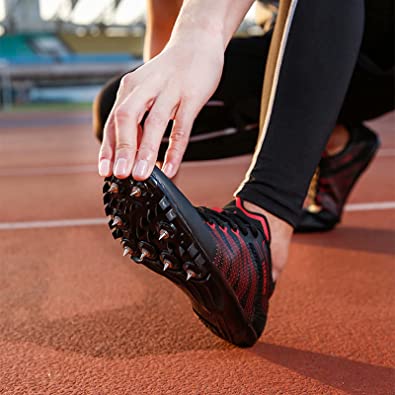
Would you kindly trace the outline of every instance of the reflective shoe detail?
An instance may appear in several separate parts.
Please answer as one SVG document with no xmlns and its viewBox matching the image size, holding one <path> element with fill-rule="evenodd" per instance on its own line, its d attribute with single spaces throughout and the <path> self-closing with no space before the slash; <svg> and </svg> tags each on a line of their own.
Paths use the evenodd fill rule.
<svg viewBox="0 0 395 395">
<path fill-rule="evenodd" d="M 350 140 L 345 149 L 339 154 L 332 156 L 323 156 L 320 162 L 318 171 L 315 174 L 310 185 L 308 199 L 310 204 L 304 209 L 300 221 L 294 232 L 303 232 L 326 231 L 332 229 L 336 224 L 340 222 L 345 203 L 354 185 L 373 159 L 380 145 L 379 140 L 376 134 L 361 124 L 360 126 L 349 128 L 350 136 Z"/>
<path fill-rule="evenodd" d="M 269 241 L 269 227 L 266 220 L 262 215 L 248 212 L 243 206 L 242 201 L 238 198 L 219 211 L 212 210 L 204 207 L 194 207 L 176 187 L 159 169 L 155 168 L 150 178 L 145 183 L 137 182 L 130 177 L 124 180 L 119 180 L 114 177 L 106 179 L 107 186 L 103 187 L 106 212 L 110 212 L 113 219 L 117 217 L 122 218 L 122 227 L 117 227 L 113 233 L 113 238 L 121 238 L 123 247 L 127 247 L 125 255 L 129 254 L 135 263 L 140 263 L 170 280 L 183 290 L 191 300 L 193 309 L 204 324 L 217 335 L 238 346 L 251 346 L 257 341 L 265 326 L 268 308 L 268 301 L 274 289 L 271 273 L 271 263 Z M 116 194 L 108 192 L 109 186 L 115 184 L 119 187 Z M 142 192 L 139 196 L 130 195 L 137 185 Z"/>
</svg>

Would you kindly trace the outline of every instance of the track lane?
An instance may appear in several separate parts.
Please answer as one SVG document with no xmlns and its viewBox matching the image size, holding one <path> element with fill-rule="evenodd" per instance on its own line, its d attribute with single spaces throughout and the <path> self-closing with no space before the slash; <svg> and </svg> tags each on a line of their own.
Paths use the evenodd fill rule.
<svg viewBox="0 0 395 395">
<path fill-rule="evenodd" d="M 0 393 L 52 394 L 56 393 L 117 394 L 234 394 L 311 393 L 344 394 L 349 393 L 386 394 L 392 391 L 394 380 L 392 352 L 394 344 L 393 286 L 395 278 L 393 263 L 395 210 L 375 211 L 354 211 L 345 213 L 342 225 L 333 233 L 318 235 L 297 235 L 292 244 L 289 263 L 273 297 L 267 330 L 256 346 L 249 350 L 235 349 L 210 334 L 192 314 L 186 298 L 167 281 L 121 257 L 119 244 L 114 242 L 105 226 L 90 226 L 10 230 L 0 233 Z M 101 179 L 87 169 L 63 174 L 1 175 L 0 222 L 102 219 Z M 0 170 L 30 168 L 68 169 L 73 166 L 93 166 L 98 148 L 90 136 L 89 125 L 83 124 L 70 127 L 28 129 L 20 128 L 0 133 L 5 145 L 0 144 Z M 248 162 L 224 164 L 206 164 L 200 169 L 194 164 L 188 165 L 179 180 L 184 191 L 197 204 L 218 205 L 227 201 Z M 357 186 L 351 197 L 350 204 L 394 201 L 393 158 L 385 156 L 378 158 Z M 379 121 L 384 149 L 393 149 L 389 117 Z M 215 181 L 200 189 L 208 174 L 221 177 L 221 189 Z"/>
</svg>

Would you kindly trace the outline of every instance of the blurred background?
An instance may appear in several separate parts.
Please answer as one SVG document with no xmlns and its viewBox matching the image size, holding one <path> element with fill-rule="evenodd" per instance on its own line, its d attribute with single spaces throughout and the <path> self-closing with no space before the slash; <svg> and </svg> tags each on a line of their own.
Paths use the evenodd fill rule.
<svg viewBox="0 0 395 395">
<path fill-rule="evenodd" d="M 144 10 L 145 0 L 0 0 L 0 50 L 1 102 L 3 110 L 28 107 L 70 105 L 80 107 L 86 106 L 90 103 L 100 87 L 107 79 L 132 67 L 140 62 L 145 24 Z"/>
<path fill-rule="evenodd" d="M 146 0 L 0 0 L 0 106 L 2 111 L 48 108 L 82 108 L 89 107 L 100 86 L 113 76 L 129 70 L 142 62 L 142 56 L 146 17 Z M 265 18 L 270 21 L 271 12 L 262 12 L 260 26 L 255 25 L 256 6 L 253 6 L 239 29 L 238 34 L 261 34 Z"/>
</svg>

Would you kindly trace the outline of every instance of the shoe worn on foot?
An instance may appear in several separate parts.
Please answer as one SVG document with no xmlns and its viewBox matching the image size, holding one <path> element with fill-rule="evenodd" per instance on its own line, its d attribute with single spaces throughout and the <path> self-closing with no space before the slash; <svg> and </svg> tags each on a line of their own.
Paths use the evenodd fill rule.
<svg viewBox="0 0 395 395">
<path fill-rule="evenodd" d="M 353 186 L 372 160 L 380 145 L 379 140 L 376 134 L 362 125 L 357 127 L 349 128 L 350 135 L 350 139 L 345 149 L 341 152 L 333 156 L 324 156 L 321 160 L 317 170 L 310 185 L 308 196 L 310 203 L 307 208 L 304 209 L 299 223 L 294 232 L 307 232 L 326 231 L 330 230 L 340 222 L 344 206 Z"/>
<path fill-rule="evenodd" d="M 238 346 L 246 347 L 251 346 L 257 341 L 265 326 L 268 308 L 268 302 L 274 288 L 271 272 L 270 239 L 268 223 L 263 215 L 249 212 L 243 207 L 242 201 L 238 198 L 219 211 L 201 207 L 194 207 L 178 189 L 159 169 L 155 168 L 149 179 L 144 182 L 137 182 L 131 178 L 120 180 L 113 177 L 107 178 L 104 187 L 104 200 L 106 214 L 112 217 L 109 223 L 114 239 L 120 239 L 124 249 L 124 255 L 130 255 L 133 260 L 166 277 L 183 290 L 191 300 L 193 309 L 202 322 L 218 336 Z"/>
</svg>

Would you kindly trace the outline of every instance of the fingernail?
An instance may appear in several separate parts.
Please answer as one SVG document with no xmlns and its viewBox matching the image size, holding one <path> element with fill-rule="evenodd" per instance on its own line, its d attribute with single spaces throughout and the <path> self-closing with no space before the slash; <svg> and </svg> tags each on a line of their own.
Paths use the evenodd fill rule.
<svg viewBox="0 0 395 395">
<path fill-rule="evenodd" d="M 133 174 L 135 177 L 142 178 L 146 177 L 146 173 L 148 168 L 148 161 L 144 160 L 139 160 L 136 164 L 134 168 Z"/>
<path fill-rule="evenodd" d="M 170 163 L 166 163 L 163 168 L 163 172 L 165 173 L 167 177 L 171 178 L 173 175 L 174 169 L 174 165 Z"/>
<path fill-rule="evenodd" d="M 114 170 L 115 175 L 118 176 L 126 175 L 127 163 L 126 159 L 122 158 L 118 159 L 115 165 Z"/>
<path fill-rule="evenodd" d="M 110 161 L 106 159 L 102 160 L 101 160 L 99 164 L 99 169 L 98 169 L 100 177 L 101 176 L 106 176 L 109 174 L 110 170 Z"/>
</svg>

